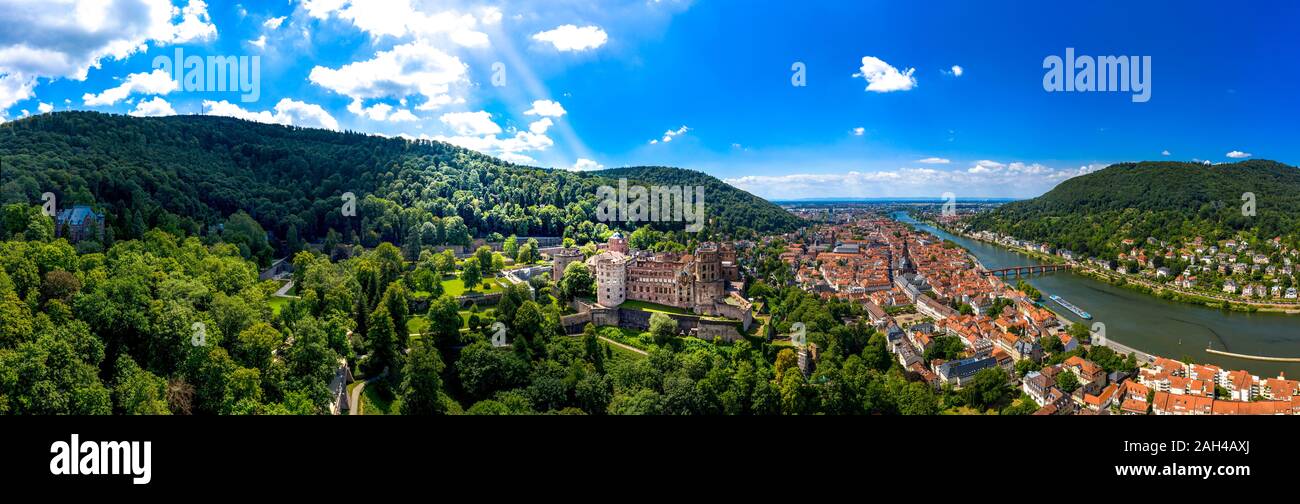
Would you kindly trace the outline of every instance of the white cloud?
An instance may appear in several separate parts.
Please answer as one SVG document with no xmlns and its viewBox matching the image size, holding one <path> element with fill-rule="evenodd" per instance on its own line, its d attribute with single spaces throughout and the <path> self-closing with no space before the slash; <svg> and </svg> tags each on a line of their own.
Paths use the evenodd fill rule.
<svg viewBox="0 0 1300 504">
<path fill-rule="evenodd" d="M 202 0 L 191 0 L 181 11 L 182 21 L 176 26 L 172 37 L 169 41 L 173 43 L 184 43 L 199 40 L 209 40 L 216 37 L 218 31 L 208 15 L 206 3 Z"/>
<path fill-rule="evenodd" d="M 604 169 L 604 166 L 593 160 L 580 157 L 570 169 L 572 171 L 592 171 Z"/>
<path fill-rule="evenodd" d="M 537 163 L 536 159 L 526 155 L 510 152 L 500 153 L 498 157 L 509 162 L 519 164 L 535 164 Z"/>
<path fill-rule="evenodd" d="M 391 105 L 384 103 L 378 103 L 369 107 L 363 107 L 363 102 L 360 100 L 353 100 L 347 107 L 348 111 L 356 115 L 361 116 L 373 121 L 408 122 L 413 121 L 417 121 L 420 119 L 407 109 L 396 109 Z"/>
<path fill-rule="evenodd" d="M 1243 159 L 1251 156 L 1252 154 L 1240 151 L 1234 150 L 1226 154 L 1227 158 L 1239 159 Z"/>
<path fill-rule="evenodd" d="M 99 68 L 104 59 L 122 60 L 147 48 L 151 42 L 158 45 L 215 39 L 217 32 L 208 15 L 206 2 L 193 0 L 178 9 L 168 0 L 63 0 L 47 2 L 5 0 L 0 14 L 0 78 L 0 111 L 30 96 L 38 78 L 86 80 L 90 68 Z"/>
<path fill-rule="evenodd" d="M 315 18 L 322 19 L 328 18 L 330 14 L 342 8 L 347 3 L 347 0 L 303 0 L 302 5 L 309 15 Z"/>
<path fill-rule="evenodd" d="M 960 77 L 964 74 L 964 69 L 958 65 L 952 65 L 950 73 L 956 77 Z"/>
<path fill-rule="evenodd" d="M 667 130 L 663 135 L 661 139 L 651 140 L 649 144 L 656 144 L 660 142 L 660 140 L 665 143 L 671 142 L 674 138 L 685 134 L 691 130 L 690 128 L 684 125 L 675 130 Z"/>
<path fill-rule="evenodd" d="M 525 115 L 538 115 L 544 117 L 561 117 L 567 113 L 565 109 L 557 102 L 549 100 L 537 100 L 532 102 L 532 108 L 524 112 Z"/>
<path fill-rule="evenodd" d="M 554 123 L 550 118 L 543 118 L 539 120 L 529 124 L 529 131 L 536 134 L 545 134 Z"/>
<path fill-rule="evenodd" d="M 854 136 L 863 136 L 865 133 L 865 128 L 863 127 L 856 127 L 851 131 Z"/>
<path fill-rule="evenodd" d="M 266 44 L 266 40 L 267 38 L 265 34 L 258 37 L 260 38 L 247 41 L 249 44 L 259 48 L 264 49 Z"/>
<path fill-rule="evenodd" d="M 309 15 L 318 19 L 327 19 L 332 15 L 349 23 L 376 38 L 387 36 L 398 38 L 413 37 L 417 39 L 425 39 L 429 37 L 444 37 L 458 45 L 468 47 L 486 47 L 490 45 L 489 35 L 477 29 L 481 19 L 473 15 L 452 10 L 428 12 L 415 6 L 411 0 L 307 0 L 302 3 Z M 483 10 L 482 23 L 493 24 L 500 21 L 500 10 L 493 13 L 492 9 Z"/>
<path fill-rule="evenodd" d="M 933 157 L 928 157 L 917 161 L 918 163 L 929 164 L 949 164 L 950 160 L 945 158 Z"/>
<path fill-rule="evenodd" d="M 499 8 L 495 7 L 487 7 L 480 10 L 479 21 L 485 25 L 496 25 L 502 20 L 503 14 Z"/>
<path fill-rule="evenodd" d="M 336 120 L 320 106 L 286 98 L 278 102 L 274 109 L 274 114 L 270 111 L 252 112 L 223 100 L 219 102 L 207 100 L 203 101 L 204 114 L 230 117 L 271 124 L 293 125 L 297 126 L 323 128 L 333 130 L 338 130 L 339 126 Z"/>
<path fill-rule="evenodd" d="M 967 170 L 970 173 L 976 174 L 985 173 L 991 173 L 1000 170 L 1007 165 L 995 161 L 987 160 L 979 160 L 972 167 Z"/>
<path fill-rule="evenodd" d="M 128 113 L 132 116 L 143 117 L 152 117 L 176 115 L 175 111 L 172 107 L 169 102 L 160 97 L 156 97 L 147 101 L 143 100 L 139 102 L 134 110 Z"/>
<path fill-rule="evenodd" d="M 15 103 L 31 98 L 36 82 L 35 78 L 18 75 L 0 75 L 0 113 Z"/>
<path fill-rule="evenodd" d="M 178 89 L 178 84 L 169 73 L 162 69 L 158 69 L 148 73 L 136 73 L 128 75 L 125 81 L 121 85 L 107 89 L 98 95 L 87 93 L 82 97 L 84 103 L 88 106 L 112 105 L 126 98 L 131 94 L 156 95 L 167 94 Z"/>
<path fill-rule="evenodd" d="M 38 103 L 38 112 L 42 114 L 50 113 L 54 110 L 54 106 L 50 103 L 46 103 L 40 102 L 42 103 Z"/>
<path fill-rule="evenodd" d="M 866 91 L 882 93 L 897 91 L 905 91 L 913 89 L 918 83 L 913 76 L 915 68 L 909 68 L 902 72 L 878 58 L 864 55 L 859 73 L 853 74 L 855 78 L 864 78 L 868 83 Z"/>
<path fill-rule="evenodd" d="M 480 136 L 495 135 L 502 132 L 502 128 L 493 121 L 490 114 L 484 110 L 475 112 L 464 112 L 446 113 L 439 117 L 440 121 L 449 126 L 460 136 Z"/>
<path fill-rule="evenodd" d="M 1171 154 L 1169 150 L 1163 150 L 1161 153 L 1162 156 L 1170 156 Z"/>
<path fill-rule="evenodd" d="M 391 122 L 413 122 L 421 119 L 406 109 L 399 109 L 387 118 Z"/>
<path fill-rule="evenodd" d="M 468 66 L 457 57 L 450 55 L 424 41 L 415 42 L 396 46 L 391 50 L 378 52 L 372 59 L 348 64 L 336 69 L 317 66 L 310 72 L 309 80 L 318 85 L 354 99 L 403 98 L 410 96 L 422 96 L 426 100 L 416 109 L 431 110 L 453 102 L 462 102 L 464 98 L 455 98 L 450 95 L 450 85 L 468 82 L 467 74 Z"/>
<path fill-rule="evenodd" d="M 971 197 L 1025 197 L 1038 195 L 1066 179 L 1090 173 L 1104 167 L 1098 163 L 1071 169 L 1055 169 L 1036 163 L 1015 162 L 1004 164 L 986 160 L 981 170 L 922 168 L 913 167 L 872 171 L 851 171 L 844 173 L 802 173 L 779 175 L 755 175 L 724 179 L 727 183 L 765 198 L 860 197 L 898 197 L 937 196 L 948 191 Z"/>
<path fill-rule="evenodd" d="M 442 136 L 435 136 L 430 139 L 449 143 L 486 154 L 496 156 L 511 162 L 520 163 L 533 163 L 537 161 L 522 153 L 544 151 L 555 144 L 547 135 L 541 135 L 526 131 L 516 131 L 513 136 L 499 137 L 488 135 L 479 136 L 459 135 L 450 137 Z"/>
<path fill-rule="evenodd" d="M 511 130 L 507 136 L 498 136 L 505 132 L 486 111 L 445 113 L 438 119 L 451 128 L 455 134 L 451 136 L 440 135 L 432 136 L 421 134 L 418 139 L 441 141 L 497 157 L 510 162 L 521 164 L 537 164 L 536 159 L 526 154 L 544 151 L 554 145 L 554 141 L 545 134 L 546 124 L 552 121 L 548 118 L 543 118 L 531 124 L 528 130 Z M 406 134 L 400 136 L 411 139 L 418 138 Z"/>
<path fill-rule="evenodd" d="M 381 103 L 368 107 L 363 108 L 361 100 L 354 100 L 348 105 L 347 110 L 354 114 L 365 117 L 375 121 L 381 121 L 386 120 L 393 107 L 385 103 Z"/>
<path fill-rule="evenodd" d="M 1048 169 L 1047 179 L 1058 181 L 1089 174 L 1105 168 L 1109 165 L 1098 163 L 1092 164 L 1084 165 L 1072 170 L 1067 169 L 1057 170 Z"/>
<path fill-rule="evenodd" d="M 542 42 L 550 43 L 555 49 L 565 52 L 572 51 L 582 51 L 597 48 L 605 44 L 609 38 L 604 30 L 598 26 L 588 26 L 580 27 L 570 24 L 566 24 L 547 31 L 540 32 L 532 35 L 532 39 Z"/>
<path fill-rule="evenodd" d="M 273 17 L 266 20 L 263 24 L 264 28 L 271 30 L 275 30 L 279 28 L 286 19 L 285 15 L 278 17 Z"/>
</svg>

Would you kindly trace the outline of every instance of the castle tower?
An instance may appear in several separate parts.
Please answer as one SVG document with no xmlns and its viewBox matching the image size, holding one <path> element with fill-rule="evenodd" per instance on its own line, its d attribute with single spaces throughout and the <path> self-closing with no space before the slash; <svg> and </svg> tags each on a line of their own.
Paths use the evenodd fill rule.
<svg viewBox="0 0 1300 504">
<path fill-rule="evenodd" d="M 571 263 L 582 259 L 582 252 L 578 249 L 562 249 L 554 253 L 552 257 L 553 261 L 553 266 L 551 276 L 552 282 L 558 283 L 562 278 L 565 268 Z"/>
<path fill-rule="evenodd" d="M 621 305 L 626 299 L 627 269 L 627 257 L 617 252 L 604 252 L 588 259 L 586 263 L 596 277 L 597 303 L 603 306 L 612 308 Z"/>
<path fill-rule="evenodd" d="M 607 247 L 609 251 L 619 253 L 625 255 L 629 255 L 629 249 L 626 240 L 620 232 L 615 232 L 608 240 Z"/>
<path fill-rule="evenodd" d="M 711 243 L 706 243 L 700 245 L 695 254 L 695 274 L 697 282 L 713 282 L 721 279 L 721 261 L 717 246 Z"/>
</svg>

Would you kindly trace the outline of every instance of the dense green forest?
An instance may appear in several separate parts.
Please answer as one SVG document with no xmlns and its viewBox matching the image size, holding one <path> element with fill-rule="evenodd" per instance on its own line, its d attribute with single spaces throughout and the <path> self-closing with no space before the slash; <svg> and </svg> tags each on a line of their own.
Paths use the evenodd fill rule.
<svg viewBox="0 0 1300 504">
<path fill-rule="evenodd" d="M 571 265 L 557 284 L 541 276 L 524 285 L 501 281 L 504 268 L 539 263 L 535 243 L 512 235 L 561 234 L 581 243 L 610 231 L 590 221 L 596 185 L 625 177 L 666 185 L 705 185 L 715 220 L 780 230 L 798 224 L 783 211 L 698 173 L 659 168 L 580 174 L 515 166 L 445 145 L 261 125 L 222 118 L 133 119 L 89 113 L 60 113 L 26 119 L 0 127 L 6 205 L 0 211 L 0 414 L 327 414 L 336 396 L 328 387 L 342 364 L 367 383 L 361 402 L 369 413 L 434 414 L 929 414 L 979 397 L 934 391 L 908 378 L 886 350 L 885 337 L 860 321 L 862 306 L 842 301 L 825 302 L 794 287 L 752 283 L 750 295 L 763 301 L 768 328 L 734 343 L 710 342 L 679 335 L 671 318 L 657 313 L 645 333 L 589 326 L 580 335 L 566 335 L 560 321 L 572 296 L 591 293 L 592 278 L 581 263 Z M 89 203 L 104 212 L 110 222 L 105 236 L 73 244 L 55 235 L 55 221 L 40 210 L 40 192 L 55 191 L 62 207 Z M 815 370 L 800 372 L 791 346 L 774 339 L 801 321 L 821 354 Z M 676 230 L 639 226 L 629 238 L 645 248 L 677 250 L 696 239 Z M 500 253 L 484 247 L 465 259 L 433 247 L 493 234 L 510 235 Z M 292 286 L 278 280 L 259 281 L 259 261 L 292 251 Z M 366 246 L 340 258 L 294 244 L 345 239 L 344 232 Z M 745 260 L 780 278 L 782 244 L 775 241 Z M 341 191 L 360 194 L 358 224 L 337 216 Z M 980 398 L 1008 395 L 1005 379 L 990 376 Z M 457 296 L 492 290 L 500 301 L 480 307 Z M 631 336 L 642 342 L 637 352 L 612 343 Z M 751 231 L 727 222 L 705 233 Z M 497 327 L 507 328 L 505 347 L 492 340 Z"/>
<path fill-rule="evenodd" d="M 1176 162 L 1149 162 L 1117 164 L 1096 172 L 1066 180 L 1041 197 L 1006 204 L 992 211 L 979 214 L 969 220 L 974 230 L 992 230 L 1023 239 L 1050 243 L 1086 255 L 1114 258 L 1120 238 L 1143 240 L 1149 237 L 1174 243 L 1199 237 L 1209 240 L 1228 239 L 1242 233 L 1259 241 L 1281 236 L 1283 243 L 1293 247 L 1300 246 L 1300 169 L 1273 161 L 1250 160 L 1242 162 L 1216 165 Z M 1255 216 L 1243 215 L 1244 193 L 1252 193 L 1255 198 Z"/>
<path fill-rule="evenodd" d="M 611 179 L 625 178 L 650 184 L 663 186 L 704 187 L 705 207 L 709 217 L 723 223 L 749 223 L 743 225 L 760 230 L 792 230 L 800 226 L 799 219 L 786 211 L 774 212 L 772 204 L 747 192 L 736 190 L 728 184 L 716 178 L 701 172 L 669 167 L 631 167 L 603 170 L 595 174 Z M 737 224 L 726 224 L 730 227 L 737 227 Z"/>
<path fill-rule="evenodd" d="M 508 264 L 536 260 L 525 244 L 507 258 L 486 248 L 463 260 L 425 248 L 413 262 L 389 242 L 340 261 L 306 249 L 293 257 L 295 298 L 275 297 L 279 281 L 258 281 L 257 266 L 231 244 L 149 230 L 138 239 L 116 241 L 106 252 L 79 252 L 64 239 L 53 239 L 53 221 L 36 206 L 6 205 L 0 244 L 0 414 L 319 414 L 328 412 L 334 396 L 328 386 L 344 361 L 363 380 L 368 411 L 407 414 L 871 414 L 931 414 L 954 403 L 981 404 L 975 396 L 946 392 L 941 396 L 924 384 L 908 380 L 888 354 L 884 336 L 863 323 L 844 324 L 841 320 L 862 318 L 862 306 L 844 301 L 825 302 L 796 288 L 753 283 L 749 294 L 764 301 L 772 319 L 765 336 L 753 335 L 732 344 L 679 336 L 671 319 L 661 314 L 652 317 L 643 354 L 615 348 L 608 340 L 624 338 L 620 329 L 588 327 L 581 335 L 566 335 L 559 323 L 582 263 L 572 265 L 558 286 L 544 279 L 504 287 L 500 301 L 489 307 L 465 306 L 440 286 L 462 282 L 476 290 Z M 771 340 L 777 331 L 788 332 L 794 322 L 804 322 L 822 357 L 809 376 L 799 371 L 794 351 Z M 1005 378 L 990 376 L 980 398 L 1009 394 Z M 508 327 L 507 347 L 492 343 L 495 323 Z M 783 245 L 767 245 L 758 264 L 770 264 Z"/>
<path fill-rule="evenodd" d="M 107 217 L 106 247 L 119 239 L 137 239 L 155 227 L 176 236 L 208 236 L 235 227 L 237 236 L 224 239 L 265 265 L 271 257 L 291 255 L 305 243 L 327 241 L 360 244 L 369 248 L 386 241 L 406 248 L 416 239 L 423 245 L 468 245 L 473 238 L 501 239 L 506 236 L 566 236 L 580 243 L 604 238 L 611 230 L 594 218 L 598 185 L 616 185 L 616 177 L 644 172 L 647 184 L 659 179 L 706 185 L 706 210 L 712 223 L 705 232 L 731 235 L 794 229 L 799 221 L 778 207 L 703 174 L 669 168 L 637 169 L 594 174 L 524 167 L 441 142 L 417 141 L 271 125 L 213 116 L 133 117 L 87 112 L 60 112 L 9 122 L 0 127 L 0 203 L 40 204 L 43 192 L 55 193 L 60 208 L 89 204 Z M 357 218 L 342 215 L 344 192 L 357 196 Z M 263 230 L 270 234 L 266 240 L 254 235 Z"/>
</svg>

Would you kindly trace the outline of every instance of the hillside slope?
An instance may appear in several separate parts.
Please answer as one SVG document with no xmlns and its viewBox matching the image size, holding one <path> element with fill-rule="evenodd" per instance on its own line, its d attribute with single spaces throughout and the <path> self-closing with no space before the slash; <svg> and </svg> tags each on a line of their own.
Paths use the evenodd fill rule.
<svg viewBox="0 0 1300 504">
<path fill-rule="evenodd" d="M 630 167 L 602 170 L 594 174 L 610 179 L 625 178 L 659 186 L 704 187 L 704 206 L 710 217 L 727 223 L 741 223 L 745 226 L 757 229 L 780 230 L 792 229 L 800 225 L 800 220 L 792 214 L 759 197 L 734 187 L 714 177 L 698 171 L 667 167 Z"/>
<path fill-rule="evenodd" d="M 439 243 L 454 243 L 492 234 L 571 236 L 579 240 L 599 236 L 605 228 L 594 220 L 597 187 L 612 182 L 601 175 L 520 166 L 442 142 L 417 142 L 359 134 L 278 126 L 212 116 L 142 118 L 87 112 L 59 112 L 0 125 L 0 202 L 39 203 L 42 192 L 55 192 L 63 209 L 73 204 L 89 204 L 106 213 L 109 229 L 115 238 L 133 238 L 154 227 L 191 234 L 204 234 L 236 212 L 245 211 L 274 237 L 318 241 L 332 229 L 363 242 L 402 241 L 412 230 L 433 222 Z M 692 180 L 707 186 L 711 200 L 726 204 L 705 206 L 718 231 L 775 231 L 793 228 L 798 222 L 780 208 L 701 173 L 657 167 L 651 173 L 667 179 Z M 344 218 L 339 210 L 345 191 L 358 196 L 358 219 Z"/>
<path fill-rule="evenodd" d="M 1125 238 L 1143 239 L 1147 237 L 1173 241 L 1201 236 L 1207 239 L 1225 239 L 1241 233 L 1260 239 L 1279 237 L 1293 246 L 1300 244 L 1300 169 L 1269 160 L 1251 160 L 1242 162 L 1209 166 L 1197 163 L 1167 162 L 1148 162 L 1116 164 L 1093 173 L 1067 180 L 1039 198 L 1010 203 L 972 218 L 969 223 L 977 230 L 991 230 L 1030 240 L 1047 242 L 1089 255 L 1104 255 L 1115 250 L 1115 241 Z M 1254 216 L 1243 215 L 1243 196 L 1246 192 L 1255 195 L 1256 212 Z"/>
</svg>

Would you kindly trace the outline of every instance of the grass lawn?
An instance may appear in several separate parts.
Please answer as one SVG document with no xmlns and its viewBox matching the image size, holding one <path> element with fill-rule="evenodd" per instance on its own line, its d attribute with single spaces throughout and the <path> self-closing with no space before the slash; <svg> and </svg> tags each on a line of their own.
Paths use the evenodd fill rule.
<svg viewBox="0 0 1300 504">
<path fill-rule="evenodd" d="M 454 297 L 459 297 L 468 293 L 463 281 L 459 278 L 453 278 L 441 281 L 445 294 Z M 504 291 L 504 288 L 498 278 L 488 278 L 484 280 L 484 284 L 478 287 L 474 292 L 481 294 L 485 294 Z"/>
<path fill-rule="evenodd" d="M 271 308 L 274 314 L 278 315 L 281 311 L 289 302 L 290 298 L 271 296 L 267 303 Z"/>
<path fill-rule="evenodd" d="M 408 319 L 407 324 L 408 333 L 413 334 L 420 334 L 425 332 L 430 324 L 425 317 L 419 316 L 421 317 L 412 317 Z"/>
<path fill-rule="evenodd" d="M 981 411 L 969 406 L 959 406 L 961 407 L 950 408 L 939 413 L 942 415 L 995 415 L 997 414 L 995 410 Z"/>
<path fill-rule="evenodd" d="M 467 327 L 469 318 L 472 314 L 474 313 L 468 310 L 464 310 L 457 312 L 460 316 L 462 323 L 462 327 Z M 494 314 L 494 309 L 483 309 L 485 310 L 480 310 L 479 315 L 481 319 L 487 315 Z"/>
<path fill-rule="evenodd" d="M 612 326 L 599 326 L 596 328 L 598 334 L 614 341 L 636 348 L 647 351 L 651 350 L 655 346 L 649 334 L 637 330 Z M 644 339 L 641 335 L 645 334 Z"/>
<path fill-rule="evenodd" d="M 633 361 L 646 358 L 645 356 L 624 348 L 614 345 L 609 344 L 605 342 L 601 342 L 602 347 L 609 349 L 609 357 L 608 363 L 614 363 L 628 361 Z"/>
<path fill-rule="evenodd" d="M 373 383 L 367 385 L 361 396 L 362 407 L 361 412 L 365 415 L 393 415 L 398 414 L 393 398 L 386 398 L 380 390 L 380 386 Z"/>
<path fill-rule="evenodd" d="M 652 312 L 659 312 L 683 315 L 694 315 L 690 310 L 649 302 L 633 300 L 626 300 L 619 307 Z"/>
</svg>

